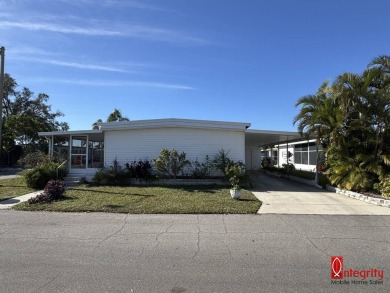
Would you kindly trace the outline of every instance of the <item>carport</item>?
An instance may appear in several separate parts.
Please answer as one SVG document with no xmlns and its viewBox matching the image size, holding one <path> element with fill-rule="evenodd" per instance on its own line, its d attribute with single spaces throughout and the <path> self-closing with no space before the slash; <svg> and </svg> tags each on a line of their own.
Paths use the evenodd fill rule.
<svg viewBox="0 0 390 293">
<path fill-rule="evenodd" d="M 247 129 L 245 133 L 245 152 L 246 170 L 259 170 L 261 162 L 261 152 L 262 148 L 269 146 L 273 146 L 277 148 L 279 154 L 279 145 L 283 144 L 287 144 L 287 153 L 289 144 L 290 143 L 304 140 L 303 139 L 298 132 L 281 131 L 263 130 L 251 130 Z M 279 156 L 277 156 L 278 160 L 278 165 L 282 163 L 279 160 Z"/>
</svg>

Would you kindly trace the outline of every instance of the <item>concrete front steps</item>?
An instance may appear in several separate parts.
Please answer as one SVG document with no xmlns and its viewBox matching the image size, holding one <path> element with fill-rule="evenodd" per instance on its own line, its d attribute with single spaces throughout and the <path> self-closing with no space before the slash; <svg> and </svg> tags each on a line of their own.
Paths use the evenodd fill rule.
<svg viewBox="0 0 390 293">
<path fill-rule="evenodd" d="M 85 182 L 85 177 L 81 176 L 73 175 L 68 174 L 67 176 L 63 178 L 63 179 L 65 183 L 65 187 L 68 188 L 76 186 Z"/>
</svg>

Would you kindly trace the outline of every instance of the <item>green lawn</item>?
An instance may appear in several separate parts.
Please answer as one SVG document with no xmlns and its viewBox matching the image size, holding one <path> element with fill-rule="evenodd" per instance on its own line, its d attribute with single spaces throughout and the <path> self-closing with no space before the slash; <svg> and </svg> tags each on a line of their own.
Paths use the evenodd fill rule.
<svg viewBox="0 0 390 293">
<path fill-rule="evenodd" d="M 36 190 L 32 188 L 28 188 L 22 178 L 16 178 L 12 179 L 1 179 L 0 182 L 0 200 L 5 200 L 7 199 L 16 197 L 36 191 Z"/>
<path fill-rule="evenodd" d="M 242 190 L 242 195 L 240 200 L 233 200 L 230 196 L 229 189 L 225 187 L 207 186 L 165 187 L 123 187 L 81 185 L 66 191 L 66 197 L 64 200 L 43 204 L 44 203 L 30 205 L 27 203 L 21 203 L 13 208 L 19 210 L 40 211 L 79 212 L 103 212 L 159 214 L 221 214 L 225 213 L 240 214 L 252 214 L 257 212 L 261 204 L 253 194 L 246 190 Z"/>
</svg>

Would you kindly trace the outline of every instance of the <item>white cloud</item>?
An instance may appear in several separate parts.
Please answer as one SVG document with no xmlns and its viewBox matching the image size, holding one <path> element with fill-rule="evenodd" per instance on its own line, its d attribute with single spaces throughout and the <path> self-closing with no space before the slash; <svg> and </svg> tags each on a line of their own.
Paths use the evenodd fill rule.
<svg viewBox="0 0 390 293">
<path fill-rule="evenodd" d="M 9 50 L 9 54 L 15 59 L 22 59 L 28 60 L 24 57 L 27 55 L 51 56 L 58 56 L 62 55 L 61 53 L 48 51 L 33 47 L 21 45 L 19 46 L 12 46 L 7 50 Z"/>
<path fill-rule="evenodd" d="M 98 0 L 100 1 L 94 0 L 79 0 L 75 1 L 63 0 L 59 0 L 59 1 L 67 4 L 68 5 L 80 6 L 91 5 L 95 6 L 114 7 L 130 7 L 139 9 L 156 10 L 163 10 L 158 7 L 149 3 L 147 2 L 149 1 L 135 0 Z"/>
<path fill-rule="evenodd" d="M 135 38 L 156 41 L 161 41 L 178 43 L 195 44 L 200 45 L 210 43 L 203 39 L 194 37 L 172 30 L 140 25 L 131 25 L 116 27 L 116 29 L 112 29 L 113 25 L 107 25 L 111 28 L 99 27 L 95 25 L 91 26 L 90 24 L 70 25 L 51 22 L 18 21 L 12 21 L 4 20 L 0 22 L 0 30 L 9 29 L 17 29 L 31 31 L 42 31 L 66 34 L 82 35 L 87 36 L 125 37 Z M 98 21 L 94 21 L 95 24 Z"/>
<path fill-rule="evenodd" d="M 66 67 L 70 67 L 80 69 L 97 70 L 104 71 L 119 72 L 126 73 L 130 73 L 130 71 L 123 69 L 107 66 L 95 64 L 90 64 L 70 62 L 54 60 L 42 60 L 42 62 Z"/>
<path fill-rule="evenodd" d="M 57 83 L 77 85 L 86 86 L 90 86 L 97 87 L 95 86 L 116 87 L 132 87 L 153 88 L 167 89 L 178 90 L 194 90 L 194 88 L 186 85 L 175 84 L 156 82 L 150 82 L 126 80 L 84 80 L 62 79 L 48 79 L 35 79 L 34 81 L 40 82 L 53 83 Z"/>
<path fill-rule="evenodd" d="M 127 73 L 142 73 L 135 70 L 129 70 L 122 67 L 110 65 L 90 63 L 84 63 L 80 62 L 63 60 L 53 59 L 46 59 L 38 57 L 34 57 L 34 55 L 52 56 L 58 56 L 58 54 L 53 53 L 31 48 L 28 48 L 20 50 L 14 50 L 10 51 L 11 53 L 10 59 L 29 62 L 35 62 L 48 64 L 79 69 L 93 70 L 114 72 Z M 139 68 L 155 66 L 150 64 L 136 63 L 125 63 L 121 62 L 127 67 Z M 30 53 L 33 56 L 29 56 Z"/>
<path fill-rule="evenodd" d="M 86 28 L 73 26 L 69 26 L 57 24 L 49 23 L 24 22 L 4 21 L 0 21 L 0 27 L 5 28 L 16 28 L 25 30 L 36 31 L 47 31 L 68 34 L 76 34 L 94 36 L 119 36 L 124 35 L 123 33 L 116 31 L 99 28 Z"/>
</svg>

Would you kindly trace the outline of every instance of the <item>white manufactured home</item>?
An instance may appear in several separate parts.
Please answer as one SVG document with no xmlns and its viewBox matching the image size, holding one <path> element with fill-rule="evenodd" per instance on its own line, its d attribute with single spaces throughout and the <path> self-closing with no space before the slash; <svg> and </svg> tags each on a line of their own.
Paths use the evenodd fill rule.
<svg viewBox="0 0 390 293">
<path fill-rule="evenodd" d="M 229 152 L 228 157 L 235 161 L 241 161 L 245 163 L 248 170 L 259 170 L 261 162 L 261 146 L 281 144 L 300 140 L 299 134 L 295 132 L 249 130 L 251 123 L 181 119 L 171 119 L 159 119 L 102 123 L 99 130 L 51 132 L 42 132 L 38 134 L 49 139 L 49 152 L 52 156 L 61 153 L 68 167 L 70 174 L 82 176 L 90 179 L 98 169 L 104 166 L 111 166 L 115 159 L 122 165 L 131 161 L 148 159 L 150 161 L 158 156 L 163 148 L 174 149 L 186 153 L 188 159 L 202 161 L 207 155 L 211 158 L 222 149 Z"/>
<path fill-rule="evenodd" d="M 275 145 L 271 148 L 266 149 L 261 151 L 261 161 L 265 158 L 269 158 L 272 166 L 281 167 L 285 164 L 289 163 L 294 165 L 296 169 L 315 172 L 317 165 L 317 154 L 319 151 L 319 155 L 320 163 L 323 159 L 321 149 L 321 147 L 316 146 L 315 140 L 311 139 L 312 140 L 304 140 L 281 144 Z"/>
</svg>

